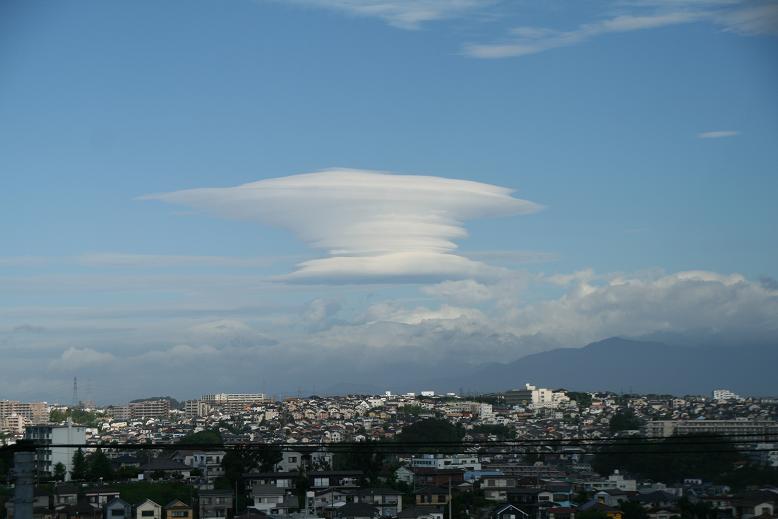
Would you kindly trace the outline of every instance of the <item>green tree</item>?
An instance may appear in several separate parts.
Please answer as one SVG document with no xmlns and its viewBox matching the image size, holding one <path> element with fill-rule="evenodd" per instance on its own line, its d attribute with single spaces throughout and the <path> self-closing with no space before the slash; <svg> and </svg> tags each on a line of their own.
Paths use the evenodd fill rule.
<svg viewBox="0 0 778 519">
<path fill-rule="evenodd" d="M 584 409 L 590 407 L 592 402 L 592 396 L 590 393 L 582 392 L 567 392 L 567 396 L 578 404 L 580 408 Z"/>
<path fill-rule="evenodd" d="M 95 452 L 91 454 L 87 457 L 88 471 L 87 473 L 89 478 L 94 481 L 101 479 L 107 481 L 111 481 L 114 477 L 112 465 L 110 461 L 100 447 L 98 447 Z"/>
<path fill-rule="evenodd" d="M 747 465 L 730 471 L 722 475 L 721 482 L 737 490 L 742 490 L 749 486 L 754 486 L 756 487 L 773 484 L 778 480 L 778 468 L 755 465 Z"/>
<path fill-rule="evenodd" d="M 465 434 L 464 429 L 460 426 L 455 426 L 446 420 L 434 418 L 420 421 L 404 428 L 401 433 L 397 435 L 396 441 L 400 443 L 405 443 L 408 451 L 422 452 L 429 450 L 430 444 L 442 443 L 446 446 L 436 445 L 436 449 L 440 452 L 455 452 L 459 450 L 461 440 Z"/>
<path fill-rule="evenodd" d="M 89 467 L 87 463 L 86 458 L 82 449 L 79 447 L 73 456 L 72 462 L 71 479 L 76 480 L 83 480 L 87 479 Z"/>
<path fill-rule="evenodd" d="M 608 519 L 608 516 L 604 512 L 594 509 L 590 509 L 584 511 L 576 512 L 575 517 L 578 519 Z"/>
<path fill-rule="evenodd" d="M 11 469 L 13 465 L 13 454 L 11 450 L 0 450 L 0 482 L 1 482 L 7 479 Z"/>
<path fill-rule="evenodd" d="M 54 465 L 53 472 L 53 479 L 57 481 L 64 481 L 66 476 L 66 467 L 63 463 L 59 462 Z"/>
<path fill-rule="evenodd" d="M 678 502 L 678 507 L 681 513 L 681 519 L 716 519 L 718 515 L 715 509 L 713 509 L 712 505 L 706 502 L 700 501 L 693 503 L 686 497 L 682 497 Z"/>
<path fill-rule="evenodd" d="M 634 413 L 631 409 L 625 409 L 627 410 L 620 411 L 614 414 L 611 418 L 609 424 L 609 428 L 611 433 L 628 430 L 635 430 L 640 429 L 643 423 Z"/>
<path fill-rule="evenodd" d="M 177 443 L 181 444 L 190 445 L 213 444 L 220 444 L 223 440 L 221 433 L 215 430 L 204 430 L 198 432 L 189 434 L 180 439 Z"/>
<path fill-rule="evenodd" d="M 457 492 L 452 495 L 452 513 L 453 519 L 467 519 L 474 516 L 478 516 L 476 512 L 490 504 L 484 497 L 483 492 L 479 490 L 475 490 L 471 492 Z"/>
<path fill-rule="evenodd" d="M 242 480 L 241 475 L 253 469 L 258 468 L 262 471 L 269 471 L 273 469 L 275 465 L 283 459 L 280 447 L 271 445 L 267 445 L 260 447 L 251 447 L 239 445 L 228 450 L 222 460 L 222 466 L 225 472 L 225 476 L 233 486 L 237 482 L 242 485 Z"/>
<path fill-rule="evenodd" d="M 498 440 L 507 440 L 515 438 L 515 430 L 505 425 L 499 424 L 483 424 L 474 427 L 472 430 L 473 433 L 477 433 L 497 436 Z"/>
<path fill-rule="evenodd" d="M 648 519 L 648 514 L 646 510 L 640 502 L 627 500 L 621 502 L 620 507 L 623 514 L 623 519 Z"/>
<path fill-rule="evenodd" d="M 592 497 L 589 493 L 584 490 L 581 490 L 575 494 L 572 499 L 573 503 L 580 506 L 582 504 L 587 502 Z"/>
<path fill-rule="evenodd" d="M 193 488 L 186 483 L 165 481 L 134 481 L 123 483 L 113 484 L 112 487 L 119 491 L 122 499 L 133 505 L 138 505 L 148 498 L 158 503 L 167 503 L 175 499 L 179 499 L 188 503 L 192 503 Z"/>
<path fill-rule="evenodd" d="M 374 486 L 378 481 L 378 477 L 383 468 L 385 460 L 385 455 L 381 448 L 382 442 L 377 442 L 368 440 L 354 445 L 346 451 L 335 454 L 333 464 L 335 470 L 363 470 L 366 480 L 360 483 L 368 483 Z"/>
<path fill-rule="evenodd" d="M 58 423 L 63 422 L 67 419 L 68 413 L 65 411 L 54 409 L 50 411 L 49 421 L 53 423 Z"/>
<path fill-rule="evenodd" d="M 305 472 L 300 472 L 294 479 L 295 492 L 297 496 L 298 500 L 298 505 L 301 509 L 304 508 L 306 501 L 306 494 L 310 486 L 310 482 Z"/>
<path fill-rule="evenodd" d="M 727 439 L 719 436 L 698 435 L 671 436 L 660 441 L 650 440 L 631 440 L 627 443 L 610 445 L 597 451 L 592 464 L 594 469 L 602 475 L 610 474 L 614 469 L 623 469 L 643 477 L 668 483 L 680 482 L 687 477 L 697 477 L 718 483 L 740 458 L 736 449 Z"/>
<path fill-rule="evenodd" d="M 49 421 L 55 423 L 60 423 L 70 419 L 73 423 L 90 427 L 96 427 L 100 421 L 101 415 L 93 411 L 88 411 L 76 408 L 70 408 L 64 411 L 54 409 L 50 412 Z"/>
<path fill-rule="evenodd" d="M 131 466 L 121 466 L 115 471 L 114 476 L 114 480 L 128 480 L 137 479 L 139 472 L 139 468 Z"/>
</svg>

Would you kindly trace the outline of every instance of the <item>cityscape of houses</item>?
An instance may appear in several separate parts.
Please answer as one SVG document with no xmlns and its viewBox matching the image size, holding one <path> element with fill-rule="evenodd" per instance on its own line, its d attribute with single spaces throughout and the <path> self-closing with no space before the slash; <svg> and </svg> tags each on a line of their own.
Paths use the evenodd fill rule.
<svg viewBox="0 0 778 519">
<path fill-rule="evenodd" d="M 218 518 L 435 519 L 569 519 L 772 518 L 778 505 L 778 481 L 768 479 L 778 472 L 778 400 L 774 398 L 743 398 L 727 390 L 715 389 L 711 397 L 570 392 L 525 385 L 521 388 L 487 395 L 468 396 L 427 392 L 401 394 L 296 397 L 276 400 L 263 394 L 204 394 L 200 399 L 178 402 L 170 398 L 154 398 L 99 407 L 90 402 L 73 406 L 0 400 L 1 442 L 10 447 L 25 440 L 35 442 L 33 510 L 34 519 L 214 519 Z M 688 467 L 663 481 L 648 477 L 618 457 L 604 469 L 597 461 L 597 442 L 649 438 L 659 441 L 693 435 L 720 435 L 736 443 L 739 454 L 733 466 L 761 474 L 763 478 L 736 484 Z M 431 423 L 457 433 L 457 447 L 434 449 L 435 439 L 411 449 L 405 434 Z M 15 470 L 7 464 L 0 476 L 4 481 L 0 514 L 9 519 L 15 518 Z M 267 445 L 268 452 L 248 461 L 235 455 L 236 445 Z"/>
</svg>

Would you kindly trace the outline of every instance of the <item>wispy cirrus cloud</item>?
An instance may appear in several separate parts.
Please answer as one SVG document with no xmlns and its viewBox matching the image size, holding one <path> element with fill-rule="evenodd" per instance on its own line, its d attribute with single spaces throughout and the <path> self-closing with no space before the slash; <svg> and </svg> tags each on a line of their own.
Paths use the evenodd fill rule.
<svg viewBox="0 0 778 519">
<path fill-rule="evenodd" d="M 662 27 L 699 21 L 705 17 L 704 13 L 692 11 L 675 12 L 649 15 L 623 15 L 592 23 L 584 24 L 570 31 L 560 31 L 548 28 L 532 27 L 519 27 L 512 29 L 508 40 L 501 43 L 479 44 L 465 44 L 464 54 L 471 57 L 489 59 L 525 56 L 556 48 L 570 46 L 610 33 L 621 33 Z"/>
<path fill-rule="evenodd" d="M 267 267 L 280 259 L 275 257 L 241 257 L 194 255 L 169 255 L 122 253 L 90 253 L 76 257 L 75 261 L 81 265 L 91 267 L 113 267 L 146 268 L 193 267 L 216 267 L 239 268 Z"/>
<path fill-rule="evenodd" d="M 701 22 L 712 24 L 726 31 L 748 36 L 778 34 L 778 2 L 771 0 L 636 0 L 616 3 L 614 7 L 621 12 L 617 15 L 593 22 L 582 24 L 572 30 L 561 30 L 545 27 L 514 27 L 501 42 L 464 44 L 463 54 L 470 57 L 486 59 L 495 59 L 526 56 L 558 48 L 576 45 L 608 34 L 623 33 Z"/>
<path fill-rule="evenodd" d="M 717 139 L 722 138 L 733 137 L 739 135 L 739 131 L 733 131 L 728 130 L 724 131 L 712 131 L 704 132 L 697 134 L 697 137 L 701 139 Z"/>
<path fill-rule="evenodd" d="M 403 29 L 418 29 L 423 23 L 462 16 L 497 2 L 494 0 L 291 0 L 291 3 L 309 7 L 328 9 L 355 16 L 364 17 L 378 18 L 395 27 Z"/>
<path fill-rule="evenodd" d="M 325 251 L 327 257 L 301 262 L 296 271 L 282 278 L 292 282 L 325 283 L 424 281 L 483 277 L 497 274 L 498 269 L 455 253 L 455 240 L 468 236 L 463 223 L 470 219 L 532 213 L 542 208 L 537 203 L 512 197 L 510 189 L 477 182 L 428 176 L 404 175 L 354 169 L 331 169 L 314 173 L 264 180 L 233 187 L 191 189 L 142 197 L 206 210 L 220 216 L 255 221 L 288 229 L 313 248 Z"/>
<path fill-rule="evenodd" d="M 86 267 L 92 269 L 108 269 L 112 268 L 135 269 L 203 268 L 234 268 L 259 269 L 269 267 L 277 263 L 299 261 L 307 257 L 302 255 L 237 256 L 196 255 L 176 254 L 145 254 L 121 252 L 91 252 L 72 256 L 0 256 L 0 268 L 38 269 L 42 267 L 69 266 Z"/>
</svg>

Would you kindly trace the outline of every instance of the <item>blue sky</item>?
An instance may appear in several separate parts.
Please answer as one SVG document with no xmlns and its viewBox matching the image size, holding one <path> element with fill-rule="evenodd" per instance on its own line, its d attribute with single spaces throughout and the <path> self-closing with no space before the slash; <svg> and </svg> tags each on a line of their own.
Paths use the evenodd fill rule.
<svg viewBox="0 0 778 519">
<path fill-rule="evenodd" d="M 457 356 L 439 330 L 467 337 L 471 348 L 488 329 L 508 338 L 489 360 L 507 360 L 558 345 L 578 346 L 609 335 L 691 331 L 740 332 L 745 321 L 721 322 L 719 315 L 764 313 L 755 326 L 770 337 L 778 327 L 775 287 L 778 172 L 778 3 L 770 1 L 660 0 L 602 2 L 304 0 L 51 1 L 5 1 L 0 8 L 0 236 L 0 347 L 29 388 L 10 378 L 0 386 L 0 396 L 56 398 L 73 373 L 99 380 L 121 361 L 146 362 L 176 347 L 227 358 L 226 371 L 263 341 L 295 353 L 276 362 L 285 366 L 316 347 L 324 361 L 342 362 L 345 338 L 363 347 L 384 336 L 377 359 L 392 347 L 408 347 L 423 361 Z M 232 186 L 337 167 L 459 179 L 516 189 L 514 196 L 544 205 L 542 211 L 466 221 L 467 238 L 455 240 L 464 256 L 505 269 L 500 280 L 467 277 L 364 278 L 322 285 L 278 282 L 302 261 L 323 256 L 306 241 L 265 221 L 229 219 L 195 208 L 140 197 L 195 188 Z M 629 301 L 680 301 L 676 292 L 659 296 L 656 292 L 688 280 L 687 271 L 702 271 L 689 292 L 709 317 L 684 315 L 678 322 L 640 310 L 590 314 L 592 294 L 609 301 L 622 279 L 644 288 Z M 45 358 L 45 385 L 28 370 Z M 422 343 L 403 335 L 410 326 L 426 337 Z M 578 326 L 594 316 L 601 327 Z M 289 211 L 305 214 L 305 203 Z M 268 375 L 268 385 L 284 386 Z"/>
</svg>

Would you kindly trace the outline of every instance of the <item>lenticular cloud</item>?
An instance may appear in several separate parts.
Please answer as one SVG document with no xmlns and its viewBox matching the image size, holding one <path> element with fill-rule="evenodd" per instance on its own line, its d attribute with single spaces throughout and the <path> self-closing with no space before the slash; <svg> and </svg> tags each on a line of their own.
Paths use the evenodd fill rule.
<svg viewBox="0 0 778 519">
<path fill-rule="evenodd" d="M 318 172 L 264 180 L 227 188 L 202 188 L 150 195 L 144 197 L 205 210 L 224 217 L 256 221 L 288 229 L 313 248 L 326 252 L 327 257 L 302 262 L 296 271 L 284 277 L 288 281 L 327 283 L 391 280 L 411 281 L 481 277 L 494 270 L 485 264 L 454 254 L 456 247 L 454 240 L 465 237 L 464 221 L 476 218 L 501 216 L 534 212 L 540 208 L 536 203 L 511 197 L 511 189 L 477 182 L 426 176 L 404 175 L 349 169 L 331 169 Z"/>
</svg>

